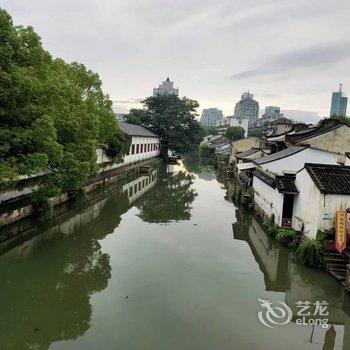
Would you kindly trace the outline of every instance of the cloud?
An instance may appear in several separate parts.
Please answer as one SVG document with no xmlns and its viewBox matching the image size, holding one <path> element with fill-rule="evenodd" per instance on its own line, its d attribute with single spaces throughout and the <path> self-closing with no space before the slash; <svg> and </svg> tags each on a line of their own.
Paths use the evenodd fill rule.
<svg viewBox="0 0 350 350">
<path fill-rule="evenodd" d="M 265 76 L 276 75 L 291 72 L 289 71 L 300 69 L 313 69 L 337 63 L 344 60 L 349 59 L 350 49 L 350 42 L 330 43 L 304 49 L 300 49 L 277 56 L 272 57 L 263 64 L 252 69 L 237 73 L 230 77 L 233 79 L 243 79 L 261 76 Z"/>
</svg>

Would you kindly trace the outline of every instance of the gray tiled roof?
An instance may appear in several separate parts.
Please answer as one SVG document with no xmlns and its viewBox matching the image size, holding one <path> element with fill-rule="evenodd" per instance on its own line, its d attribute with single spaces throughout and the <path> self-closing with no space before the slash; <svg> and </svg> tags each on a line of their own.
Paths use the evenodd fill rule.
<svg viewBox="0 0 350 350">
<path fill-rule="evenodd" d="M 285 149 L 281 151 L 270 155 L 265 157 L 254 160 L 255 163 L 260 165 L 263 164 L 278 160 L 292 155 L 301 151 L 302 151 L 308 147 L 302 146 L 294 146 Z"/>
<path fill-rule="evenodd" d="M 240 159 L 247 157 L 256 153 L 257 152 L 261 151 L 260 149 L 256 148 L 252 148 L 248 150 L 240 153 L 235 156 Z"/>
<path fill-rule="evenodd" d="M 119 122 L 119 126 L 122 131 L 126 134 L 130 136 L 135 136 L 154 137 L 159 137 L 158 135 L 145 128 L 141 126 L 127 123 L 121 122 Z"/>
<path fill-rule="evenodd" d="M 305 167 L 311 178 L 321 193 L 328 194 L 337 194 L 350 195 L 350 167 L 348 166 L 333 165 L 317 164 L 306 163 Z"/>
</svg>

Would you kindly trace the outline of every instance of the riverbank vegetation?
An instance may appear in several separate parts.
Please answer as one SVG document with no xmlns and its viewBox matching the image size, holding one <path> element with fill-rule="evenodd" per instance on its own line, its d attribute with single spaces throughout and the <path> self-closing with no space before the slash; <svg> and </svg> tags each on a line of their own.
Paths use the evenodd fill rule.
<svg viewBox="0 0 350 350">
<path fill-rule="evenodd" d="M 89 70 L 83 65 L 75 62 L 69 64 L 58 58 L 54 59 L 42 46 L 41 39 L 31 27 L 26 28 L 14 26 L 10 15 L 0 8 L 0 159 L 0 187 L 7 188 L 14 186 L 19 179 L 34 177 L 40 174 L 40 185 L 47 190 L 40 192 L 39 201 L 43 196 L 78 190 L 88 178 L 98 171 L 96 149 L 100 146 L 116 158 L 125 151 L 126 143 L 123 135 L 118 127 L 110 99 L 102 92 L 101 81 L 98 75 Z"/>
<path fill-rule="evenodd" d="M 203 129 L 196 119 L 196 110 L 199 106 L 198 102 L 185 97 L 181 98 L 175 95 L 162 95 L 154 97 L 149 97 L 143 101 L 144 109 L 131 109 L 130 113 L 126 118 L 128 123 L 140 125 L 154 132 L 160 136 L 163 143 L 168 145 L 170 150 L 183 154 L 197 150 L 200 143 L 204 135 Z"/>
</svg>

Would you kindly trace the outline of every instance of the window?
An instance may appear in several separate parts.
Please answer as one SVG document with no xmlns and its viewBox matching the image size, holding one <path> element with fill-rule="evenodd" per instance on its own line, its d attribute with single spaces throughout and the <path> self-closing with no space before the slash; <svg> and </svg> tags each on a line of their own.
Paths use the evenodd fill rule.
<svg viewBox="0 0 350 350">
<path fill-rule="evenodd" d="M 147 144 L 144 144 L 144 152 L 147 152 Z"/>
<path fill-rule="evenodd" d="M 136 154 L 140 153 L 139 152 L 139 144 L 137 144 L 136 147 Z"/>
<path fill-rule="evenodd" d="M 134 187 L 134 192 L 136 195 L 137 191 L 137 184 L 135 184 Z"/>
<path fill-rule="evenodd" d="M 138 189 L 140 192 L 141 188 L 141 180 L 138 185 Z"/>
<path fill-rule="evenodd" d="M 140 153 L 143 153 L 143 144 L 141 144 L 141 148 Z"/>
<path fill-rule="evenodd" d="M 131 150 L 131 154 L 135 154 L 135 146 L 133 143 Z"/>
<path fill-rule="evenodd" d="M 133 189 L 131 186 L 129 189 L 129 196 L 132 196 L 133 194 Z"/>
<path fill-rule="evenodd" d="M 150 150 L 150 144 L 148 142 L 148 153 Z"/>
<path fill-rule="evenodd" d="M 151 151 L 153 151 L 153 143 L 151 143 Z"/>
</svg>

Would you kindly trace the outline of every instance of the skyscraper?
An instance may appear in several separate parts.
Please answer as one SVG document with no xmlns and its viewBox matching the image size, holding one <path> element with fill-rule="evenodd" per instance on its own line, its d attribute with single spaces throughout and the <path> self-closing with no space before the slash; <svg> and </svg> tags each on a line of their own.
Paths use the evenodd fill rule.
<svg viewBox="0 0 350 350">
<path fill-rule="evenodd" d="M 331 104 L 330 117 L 339 116 L 346 116 L 347 104 L 347 97 L 345 97 L 343 92 L 342 89 L 342 84 L 340 84 L 339 89 L 339 91 L 335 92 L 332 93 L 332 99 Z"/>
<path fill-rule="evenodd" d="M 250 121 L 253 122 L 257 120 L 258 119 L 259 111 L 259 103 L 253 99 L 254 95 L 252 94 L 249 91 L 244 93 L 241 95 L 241 99 L 238 103 L 237 101 L 234 112 L 234 116 L 240 118 L 246 118 Z"/>
<path fill-rule="evenodd" d="M 222 111 L 216 108 L 209 108 L 207 109 L 203 109 L 202 114 L 200 120 L 201 124 L 208 126 L 216 126 L 218 121 L 222 120 L 223 116 L 223 115 Z"/>
<path fill-rule="evenodd" d="M 170 81 L 169 76 L 167 79 L 160 84 L 158 88 L 154 88 L 153 92 L 153 96 L 166 95 L 179 95 L 179 90 L 178 88 L 174 88 L 173 84 L 174 83 Z"/>
</svg>

